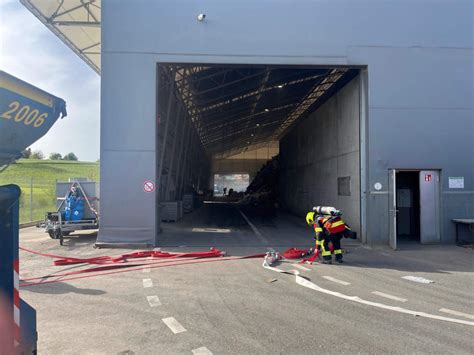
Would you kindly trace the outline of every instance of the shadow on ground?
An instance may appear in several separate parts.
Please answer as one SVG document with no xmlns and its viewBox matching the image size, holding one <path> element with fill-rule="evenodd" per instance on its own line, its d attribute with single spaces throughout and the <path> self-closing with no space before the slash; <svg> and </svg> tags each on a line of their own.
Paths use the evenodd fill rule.
<svg viewBox="0 0 474 355">
<path fill-rule="evenodd" d="M 30 287 L 26 286 L 30 283 L 26 282 L 23 282 L 22 291 L 23 292 L 27 291 L 35 293 L 50 294 L 63 294 L 72 293 L 85 295 L 96 296 L 102 295 L 106 293 L 105 291 L 96 289 L 82 288 L 76 287 L 70 284 L 62 282 L 57 282 L 41 285 L 35 285 Z"/>
<path fill-rule="evenodd" d="M 84 246 L 91 245 L 95 243 L 97 238 L 97 232 L 94 232 L 90 233 L 73 233 L 68 236 L 64 236 L 64 243 L 63 247 L 67 250 L 73 249 L 79 246 Z"/>
</svg>

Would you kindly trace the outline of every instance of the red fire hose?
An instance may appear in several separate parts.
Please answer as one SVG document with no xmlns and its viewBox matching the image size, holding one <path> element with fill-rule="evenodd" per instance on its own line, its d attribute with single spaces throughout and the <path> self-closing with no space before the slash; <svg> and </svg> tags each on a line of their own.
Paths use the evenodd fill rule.
<svg viewBox="0 0 474 355">
<path fill-rule="evenodd" d="M 212 248 L 207 252 L 176 253 L 170 252 L 166 252 L 159 250 L 141 251 L 115 256 L 101 256 L 90 258 L 80 258 L 66 257 L 52 254 L 42 253 L 22 247 L 19 248 L 23 251 L 46 257 L 55 258 L 54 265 L 61 266 L 66 265 L 83 264 L 104 265 L 66 273 L 53 274 L 37 277 L 22 279 L 21 287 L 25 287 L 43 284 L 104 275 L 141 270 L 145 268 L 153 268 L 174 266 L 219 261 L 224 261 L 263 257 L 266 254 L 260 254 L 236 257 L 224 257 L 225 253 L 216 248 Z M 165 259 L 156 261 L 148 259 L 150 258 Z M 50 278 L 57 278 L 53 280 L 44 280 Z M 43 280 L 36 282 L 30 282 L 28 281 Z M 148 260 L 136 260 L 146 258 Z M 212 259 L 210 260 L 199 260 L 201 259 Z M 115 269 L 125 269 L 123 270 L 113 270 Z M 130 262 L 133 258 L 135 261 Z"/>
</svg>

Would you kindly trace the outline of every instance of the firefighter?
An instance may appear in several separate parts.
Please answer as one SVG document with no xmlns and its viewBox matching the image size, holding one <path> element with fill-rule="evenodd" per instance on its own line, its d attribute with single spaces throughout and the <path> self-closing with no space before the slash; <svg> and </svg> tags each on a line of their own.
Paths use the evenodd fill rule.
<svg viewBox="0 0 474 355">
<path fill-rule="evenodd" d="M 313 211 L 309 211 L 306 216 L 306 220 L 307 224 L 313 226 L 315 233 L 315 237 L 314 235 L 316 249 L 320 252 L 324 242 L 324 237 L 325 237 L 322 226 L 320 222 L 321 216 L 317 214 Z"/>
<path fill-rule="evenodd" d="M 335 210 L 336 211 L 331 211 L 331 215 L 327 216 L 321 217 L 318 221 L 320 225 L 323 229 L 323 234 L 325 235 L 323 244 L 321 249 L 321 253 L 323 258 L 323 263 L 328 264 L 332 264 L 332 253 L 334 253 L 335 257 L 335 261 L 339 263 L 343 263 L 343 255 L 341 245 L 341 240 L 344 236 L 346 228 L 345 222 L 343 221 L 341 215 L 343 214 L 339 211 Z M 331 243 L 333 250 L 331 252 L 329 243 Z"/>
<path fill-rule="evenodd" d="M 307 213 L 306 220 L 309 225 L 313 225 L 316 235 L 315 237 L 317 250 L 320 251 L 324 264 L 332 264 L 332 254 L 335 254 L 335 261 L 339 263 L 343 263 L 343 252 L 341 246 L 341 238 L 346 238 L 357 239 L 357 235 L 342 219 L 342 212 L 332 207 L 319 207 L 313 207 L 313 211 Z"/>
</svg>

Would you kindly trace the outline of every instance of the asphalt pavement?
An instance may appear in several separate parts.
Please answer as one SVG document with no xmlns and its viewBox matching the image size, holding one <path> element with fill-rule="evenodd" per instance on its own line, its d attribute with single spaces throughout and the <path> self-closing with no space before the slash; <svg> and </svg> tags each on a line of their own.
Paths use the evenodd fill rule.
<svg viewBox="0 0 474 355">
<path fill-rule="evenodd" d="M 345 264 L 339 265 L 296 265 L 285 261 L 272 266 L 287 273 L 262 267 L 262 258 L 203 263 L 159 268 L 150 267 L 135 271 L 22 287 L 20 295 L 37 310 L 40 354 L 231 354 L 430 353 L 474 354 L 474 277 L 473 250 L 454 246 L 422 246 L 418 244 L 405 244 L 397 252 L 381 246 L 366 246 L 354 241 L 343 240 Z M 271 250 L 283 251 L 292 246 L 308 248 L 312 246 L 312 230 L 304 225 L 304 220 L 283 213 L 272 221 L 264 221 L 243 215 L 235 205 L 217 204 L 207 206 L 187 216 L 178 224 L 164 224 L 159 247 L 172 251 L 201 251 L 213 246 L 239 257 Z M 36 228 L 21 229 L 21 245 L 41 252 L 80 257 L 121 254 L 132 251 L 128 249 L 93 249 L 95 235 L 83 233 L 67 238 L 63 247 Z M 52 259 L 21 252 L 20 274 L 23 279 L 65 270 L 81 270 L 78 266 L 58 267 L 52 265 Z M 296 270 L 301 278 L 294 276 Z"/>
</svg>

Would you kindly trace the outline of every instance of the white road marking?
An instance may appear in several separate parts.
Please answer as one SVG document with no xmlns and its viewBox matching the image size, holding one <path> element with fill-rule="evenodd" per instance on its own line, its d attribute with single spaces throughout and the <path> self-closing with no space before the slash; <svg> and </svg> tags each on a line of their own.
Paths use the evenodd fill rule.
<svg viewBox="0 0 474 355">
<path fill-rule="evenodd" d="M 323 276 L 324 279 L 337 283 L 344 285 L 350 285 L 350 283 L 348 282 L 337 279 L 330 276 Z"/>
<path fill-rule="evenodd" d="M 267 245 L 269 244 L 269 242 L 260 232 L 256 227 L 241 210 L 238 207 L 238 210 L 241 215 L 252 229 L 254 233 L 260 241 Z"/>
<path fill-rule="evenodd" d="M 298 268 L 302 270 L 309 271 L 311 271 L 311 269 L 310 269 L 298 264 L 293 264 L 293 266 Z"/>
<path fill-rule="evenodd" d="M 153 287 L 153 283 L 151 279 L 145 279 L 141 280 L 143 281 L 143 287 L 145 288 L 149 288 Z"/>
<path fill-rule="evenodd" d="M 467 318 L 472 319 L 474 320 L 474 315 L 469 314 L 456 311 L 448 309 L 442 308 L 438 310 L 441 312 L 448 313 L 450 314 L 459 316 Z"/>
<path fill-rule="evenodd" d="M 192 353 L 195 355 L 211 355 L 213 354 L 210 350 L 205 347 L 202 347 L 192 350 Z"/>
<path fill-rule="evenodd" d="M 415 311 L 399 307 L 390 306 L 383 304 L 375 302 L 368 301 L 361 298 L 357 296 L 351 296 L 347 295 L 337 292 L 325 289 L 304 278 L 299 276 L 299 272 L 297 270 L 287 271 L 282 270 L 275 267 L 267 266 L 264 263 L 262 266 L 267 269 L 281 273 L 289 273 L 295 275 L 296 279 L 296 283 L 300 285 L 322 293 L 328 294 L 336 297 L 359 303 L 375 307 L 393 311 L 406 314 L 445 321 L 461 324 L 467 325 L 474 326 L 474 322 L 462 320 L 454 318 L 449 318 L 423 312 Z"/>
<path fill-rule="evenodd" d="M 393 300 L 402 302 L 406 302 L 408 300 L 403 298 L 402 298 L 388 294 L 377 291 L 374 291 L 370 293 L 383 297 Z"/>
<path fill-rule="evenodd" d="M 175 334 L 181 333 L 186 331 L 186 329 L 173 317 L 169 317 L 167 318 L 163 318 L 162 321 L 168 326 L 171 331 Z"/>
<path fill-rule="evenodd" d="M 403 276 L 402 279 L 406 279 L 407 280 L 416 282 L 425 284 L 434 283 L 434 281 L 422 277 L 410 276 Z"/>
<path fill-rule="evenodd" d="M 211 228 L 192 228 L 192 232 L 201 232 L 218 233 L 229 233 L 232 231 L 229 229 Z"/>
<path fill-rule="evenodd" d="M 149 268 L 146 268 L 142 269 L 143 273 L 150 273 L 151 269 Z"/>
<path fill-rule="evenodd" d="M 152 296 L 147 296 L 147 299 L 150 306 L 151 307 L 161 306 L 162 304 L 158 297 L 159 296 L 154 295 Z"/>
</svg>

